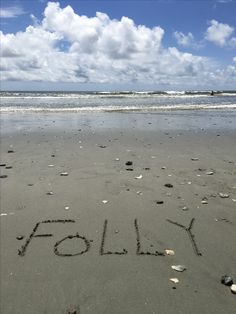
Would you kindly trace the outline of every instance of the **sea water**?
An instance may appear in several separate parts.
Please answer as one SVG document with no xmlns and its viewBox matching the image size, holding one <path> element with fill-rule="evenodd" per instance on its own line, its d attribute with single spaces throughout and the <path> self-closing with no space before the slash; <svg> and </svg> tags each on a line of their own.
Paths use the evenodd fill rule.
<svg viewBox="0 0 236 314">
<path fill-rule="evenodd" d="M 25 112 L 44 112 L 57 111 L 61 112 L 65 111 L 74 112 L 99 111 L 124 112 L 128 111 L 143 112 L 150 112 L 170 110 L 221 109 L 236 109 L 236 91 L 216 91 L 212 96 L 210 91 L 159 91 L 137 92 L 133 91 L 115 92 L 56 92 L 0 92 L 0 97 L 1 101 L 0 108 L 0 112 L 16 112 L 20 111 Z"/>
</svg>

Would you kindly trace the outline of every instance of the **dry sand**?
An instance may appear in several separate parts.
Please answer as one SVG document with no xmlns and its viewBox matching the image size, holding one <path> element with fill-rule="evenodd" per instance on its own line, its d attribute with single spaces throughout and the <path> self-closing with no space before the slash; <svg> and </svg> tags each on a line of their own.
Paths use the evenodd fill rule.
<svg viewBox="0 0 236 314">
<path fill-rule="evenodd" d="M 107 114 L 1 114 L 1 163 L 13 168 L 0 167 L 1 175 L 8 175 L 1 179 L 1 314 L 72 313 L 146 314 L 151 313 L 202 313 L 213 314 L 234 313 L 236 304 L 236 296 L 230 292 L 230 288 L 220 284 L 221 275 L 229 274 L 236 280 L 236 251 L 235 247 L 236 231 L 236 112 L 227 113 L 194 111 L 151 114 Z M 186 266 L 185 272 L 177 272 L 170 267 L 178 264 Z M 166 249 L 174 250 L 174 256 L 164 254 Z M 221 198 L 218 193 L 227 193 L 229 198 Z M 169 278 L 179 278 L 179 283 L 175 284 Z M 126 161 L 132 161 L 132 165 L 127 166 Z M 186 230 L 193 221 L 190 232 Z M 166 182 L 174 187 L 165 187 Z M 171 222 L 176 222 L 186 227 L 182 227 Z"/>
</svg>

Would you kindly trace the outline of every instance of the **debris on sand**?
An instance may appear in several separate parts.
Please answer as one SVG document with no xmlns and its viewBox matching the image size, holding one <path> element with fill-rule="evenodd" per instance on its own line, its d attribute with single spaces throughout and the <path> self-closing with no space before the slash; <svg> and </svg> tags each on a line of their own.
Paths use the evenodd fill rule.
<svg viewBox="0 0 236 314">
<path fill-rule="evenodd" d="M 208 171 L 204 174 L 209 175 L 213 175 L 215 173 L 212 171 Z"/>
<path fill-rule="evenodd" d="M 64 172 L 60 173 L 60 176 L 68 176 L 69 175 L 68 172 Z"/>
<path fill-rule="evenodd" d="M 175 255 L 175 252 L 173 250 L 167 249 L 165 251 L 166 254 L 171 256 Z"/>
<path fill-rule="evenodd" d="M 135 179 L 142 179 L 143 175 L 142 177 L 142 173 L 141 175 L 135 177 Z"/>
<path fill-rule="evenodd" d="M 5 167 L 7 165 L 5 163 L 1 163 L 0 166 L 1 167 Z"/>
<path fill-rule="evenodd" d="M 133 162 L 132 161 L 128 161 L 124 164 L 128 166 L 134 165 L 133 164 Z"/>
<path fill-rule="evenodd" d="M 196 157 L 192 157 L 191 160 L 194 161 L 198 161 L 200 159 Z"/>
<path fill-rule="evenodd" d="M 169 183 L 167 183 L 163 186 L 170 188 L 173 188 L 173 185 Z"/>
<path fill-rule="evenodd" d="M 7 178 L 9 176 L 5 175 L 0 175 L 0 178 Z"/>
<path fill-rule="evenodd" d="M 45 194 L 49 195 L 53 195 L 55 194 L 51 191 L 50 191 Z"/>
<path fill-rule="evenodd" d="M 221 283 L 227 286 L 231 286 L 233 283 L 233 278 L 232 277 L 227 275 L 223 275 L 221 278 Z"/>
<path fill-rule="evenodd" d="M 108 202 L 108 200 L 102 200 L 102 203 L 107 204 Z"/>
<path fill-rule="evenodd" d="M 231 292 L 235 294 L 236 294 L 236 284 L 232 284 L 231 287 Z"/>
<path fill-rule="evenodd" d="M 229 194 L 225 193 L 219 193 L 219 196 L 222 198 L 229 198 Z"/>
<path fill-rule="evenodd" d="M 8 150 L 8 153 L 14 153 L 14 150 Z"/>
<path fill-rule="evenodd" d="M 170 278 L 170 281 L 174 283 L 179 283 L 179 279 L 177 278 Z"/>
<path fill-rule="evenodd" d="M 177 272 L 182 272 L 187 269 L 186 268 L 184 265 L 173 265 L 170 267 L 174 270 L 179 271 Z"/>
<path fill-rule="evenodd" d="M 159 204 L 157 205 L 162 204 L 165 202 L 161 200 L 157 200 L 156 202 L 155 200 L 156 204 Z"/>
<path fill-rule="evenodd" d="M 16 238 L 17 240 L 21 240 L 24 239 L 24 236 L 17 236 Z"/>
</svg>

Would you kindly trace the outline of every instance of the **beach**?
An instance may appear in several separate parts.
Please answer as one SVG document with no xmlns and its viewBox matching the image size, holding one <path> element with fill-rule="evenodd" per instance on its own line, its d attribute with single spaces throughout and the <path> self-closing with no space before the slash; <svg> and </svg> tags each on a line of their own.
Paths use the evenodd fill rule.
<svg viewBox="0 0 236 314">
<path fill-rule="evenodd" d="M 222 275 L 231 275 L 236 282 L 236 252 L 235 248 L 236 228 L 236 110 L 190 110 L 152 113 L 111 113 L 107 112 L 61 113 L 52 112 L 1 113 L 1 216 L 1 314 L 77 313 L 84 314 L 96 313 L 129 314 L 174 313 L 209 314 L 234 313 L 236 296 L 221 281 Z M 171 268 L 175 265 L 184 265 L 185 270 L 181 272 Z M 174 283 L 170 278 L 177 278 L 180 282 Z"/>
</svg>

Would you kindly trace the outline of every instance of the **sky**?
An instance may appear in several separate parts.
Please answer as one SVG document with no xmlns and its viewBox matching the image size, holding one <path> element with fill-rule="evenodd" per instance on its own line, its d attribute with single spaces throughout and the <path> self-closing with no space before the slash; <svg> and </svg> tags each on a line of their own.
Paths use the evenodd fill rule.
<svg viewBox="0 0 236 314">
<path fill-rule="evenodd" d="M 153 1 L 141 0 L 132 1 L 112 0 L 65 0 L 58 1 L 32 0 L 1 0 L 0 9 L 0 57 L 1 90 L 155 90 L 225 90 L 236 89 L 236 0 L 157 0 Z"/>
</svg>

